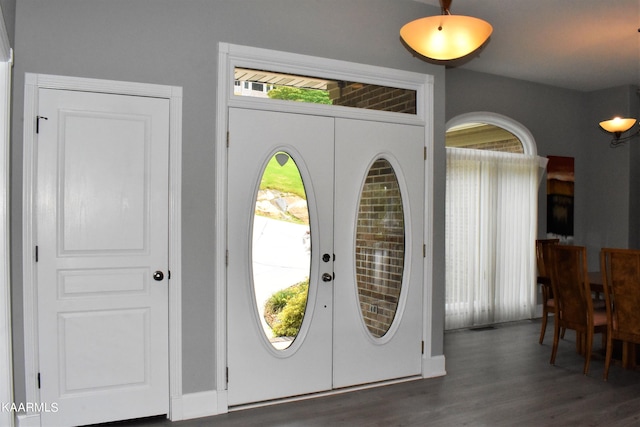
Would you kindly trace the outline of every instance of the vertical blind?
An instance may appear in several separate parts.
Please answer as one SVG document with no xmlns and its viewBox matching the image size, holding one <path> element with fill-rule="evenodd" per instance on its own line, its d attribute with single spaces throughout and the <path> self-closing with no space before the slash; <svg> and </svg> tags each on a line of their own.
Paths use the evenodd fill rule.
<svg viewBox="0 0 640 427">
<path fill-rule="evenodd" d="M 535 310 L 535 254 L 534 245 L 537 223 L 537 203 L 539 158 L 535 156 L 492 151 L 455 148 L 447 147 L 446 202 L 446 293 L 445 330 L 529 318 L 533 317 Z"/>
</svg>

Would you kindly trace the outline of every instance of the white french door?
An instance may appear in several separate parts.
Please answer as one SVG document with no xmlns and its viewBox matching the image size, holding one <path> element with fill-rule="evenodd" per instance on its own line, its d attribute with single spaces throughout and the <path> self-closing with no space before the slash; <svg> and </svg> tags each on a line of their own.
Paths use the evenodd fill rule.
<svg viewBox="0 0 640 427">
<path fill-rule="evenodd" d="M 230 142 L 228 156 L 229 209 L 228 220 L 228 399 L 229 406 L 315 392 L 331 389 L 332 313 L 332 284 L 319 280 L 322 273 L 333 273 L 332 260 L 323 263 L 321 254 L 333 253 L 333 118 L 229 108 Z M 308 264 L 309 294 L 305 320 L 296 341 L 286 350 L 277 350 L 268 340 L 259 317 L 253 282 L 252 253 L 254 210 L 259 185 L 267 161 L 278 152 L 288 153 L 300 171 L 307 195 L 312 246 L 310 263 Z M 278 251 L 277 246 L 270 250 Z"/>
<path fill-rule="evenodd" d="M 168 191 L 169 101 L 165 99 L 48 89 L 39 89 L 38 108 L 36 217 L 37 225 L 37 282 L 40 398 L 42 404 L 57 404 L 57 410 L 41 411 L 41 425 L 67 426 L 89 424 L 169 413 L 168 311 Z"/>
<path fill-rule="evenodd" d="M 228 404 L 232 406 L 330 390 L 350 386 L 419 375 L 421 370 L 422 304 L 422 250 L 424 191 L 423 127 L 268 111 L 229 108 L 228 185 L 228 282 L 227 286 L 228 340 Z M 268 162 L 278 154 L 294 161 L 304 184 L 309 219 L 310 253 L 306 269 L 309 280 L 306 308 L 300 330 L 288 347 L 279 348 L 268 338 L 261 317 L 259 291 L 253 284 L 261 273 L 254 263 L 265 256 L 254 247 L 257 223 L 255 212 L 260 182 Z M 273 264 L 288 265 L 291 255 L 277 243 L 286 239 L 286 233 L 280 230 L 280 239 L 276 235 L 272 249 L 266 251 Z M 374 230 L 360 224 L 374 223 Z M 395 235 L 386 234 L 388 230 L 395 230 Z"/>
<path fill-rule="evenodd" d="M 341 219 L 335 222 L 334 241 L 336 255 L 334 293 L 333 384 L 334 388 L 412 376 L 421 374 L 422 334 L 423 257 L 424 161 L 424 132 L 423 127 L 356 120 L 336 119 L 335 209 Z M 360 195 L 366 177 L 380 161 L 392 168 L 396 178 L 401 200 L 392 198 L 390 184 L 385 183 L 371 205 L 365 203 L 365 194 Z M 369 209 L 384 209 L 383 224 L 371 227 L 377 234 L 370 245 L 362 244 L 360 235 L 369 232 L 361 229 L 366 219 L 361 215 Z M 387 293 L 370 303 L 366 296 L 376 287 L 381 288 L 397 286 L 400 294 Z M 387 261 L 400 251 L 404 252 L 401 267 Z M 377 337 L 374 328 L 387 319 L 384 335 Z M 403 234 L 404 240 L 401 245 L 388 245 L 399 234 Z M 403 232 L 394 233 L 400 220 L 404 221 Z M 362 319 L 373 310 L 378 316 L 367 317 L 369 323 Z M 401 201 L 402 215 L 393 215 Z M 394 274 L 400 276 L 396 281 L 386 279 Z M 371 181 L 374 186 L 380 177 L 376 174 Z M 364 275 L 373 276 L 370 281 L 359 277 Z M 359 267 L 363 263 L 374 264 L 365 268 Z"/>
</svg>

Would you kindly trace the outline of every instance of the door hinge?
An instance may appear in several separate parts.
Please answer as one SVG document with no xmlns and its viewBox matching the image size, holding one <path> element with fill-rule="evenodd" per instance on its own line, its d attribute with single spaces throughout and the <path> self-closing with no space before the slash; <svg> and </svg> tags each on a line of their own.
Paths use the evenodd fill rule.
<svg viewBox="0 0 640 427">
<path fill-rule="evenodd" d="M 423 258 L 426 258 L 426 244 L 423 244 Z"/>
<path fill-rule="evenodd" d="M 37 246 L 35 246 L 35 262 L 38 262 L 39 258 L 39 247 Z"/>
<path fill-rule="evenodd" d="M 424 354 L 424 341 L 421 341 L 421 354 Z"/>
<path fill-rule="evenodd" d="M 167 277 L 168 275 L 167 279 L 170 280 L 171 278 L 171 271 L 169 270 L 167 270 L 167 274 L 168 272 Z"/>
<path fill-rule="evenodd" d="M 230 368 L 226 367 L 226 382 L 228 385 L 229 381 L 229 369 Z"/>
<path fill-rule="evenodd" d="M 424 149 L 424 160 L 427 160 L 427 147 L 423 147 Z"/>
<path fill-rule="evenodd" d="M 228 149 L 230 145 L 230 133 L 231 132 L 227 131 L 226 138 L 226 145 Z"/>
<path fill-rule="evenodd" d="M 229 252 L 230 251 L 226 250 L 225 255 L 225 265 L 228 266 L 229 262 Z"/>
<path fill-rule="evenodd" d="M 41 374 L 39 373 L 37 373 L 37 384 L 39 390 L 41 387 Z"/>
<path fill-rule="evenodd" d="M 39 132 L 39 127 L 40 119 L 47 120 L 49 119 L 46 117 L 40 116 L 36 116 L 36 134 L 40 133 Z"/>
</svg>

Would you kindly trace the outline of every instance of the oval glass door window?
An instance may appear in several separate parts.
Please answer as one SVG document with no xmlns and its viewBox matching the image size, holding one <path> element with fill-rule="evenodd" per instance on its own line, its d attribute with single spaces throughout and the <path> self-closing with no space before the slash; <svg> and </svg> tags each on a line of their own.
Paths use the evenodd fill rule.
<svg viewBox="0 0 640 427">
<path fill-rule="evenodd" d="M 288 153 L 278 152 L 269 161 L 262 175 L 255 206 L 252 248 L 253 261 L 252 266 L 254 291 L 258 314 L 265 334 L 275 349 L 283 350 L 289 347 L 298 334 L 306 311 L 310 269 L 311 239 L 309 225 L 309 214 L 304 186 L 298 167 Z"/>
<path fill-rule="evenodd" d="M 384 336 L 389 330 L 396 315 L 402 285 L 405 256 L 405 234 L 403 204 L 397 178 L 392 166 L 386 159 L 377 159 L 371 167 L 361 192 L 358 212 L 356 234 L 356 269 L 358 297 L 363 321 L 372 336 L 378 338 Z"/>
</svg>

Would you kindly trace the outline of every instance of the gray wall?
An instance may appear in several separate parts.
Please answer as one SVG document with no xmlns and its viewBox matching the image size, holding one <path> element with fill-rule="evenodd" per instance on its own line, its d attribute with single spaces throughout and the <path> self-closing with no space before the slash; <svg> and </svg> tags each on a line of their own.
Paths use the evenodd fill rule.
<svg viewBox="0 0 640 427">
<path fill-rule="evenodd" d="M 629 144 L 629 150 L 630 152 L 629 159 L 631 171 L 630 174 L 630 185 L 629 192 L 630 196 L 629 209 L 629 216 L 630 220 L 629 229 L 629 248 L 640 249 L 640 136 L 636 136 Z M 636 86 L 631 86 L 628 94 L 629 104 L 629 117 L 640 118 L 640 87 Z M 634 129 L 638 131 L 640 123 Z"/>
<path fill-rule="evenodd" d="M 10 44 L 13 48 L 14 44 L 15 18 L 16 0 L 0 0 L 0 6 L 5 23 L 9 39 Z"/>
<path fill-rule="evenodd" d="M 398 33 L 404 23 L 424 15 L 438 13 L 438 9 L 408 0 L 179 0 L 19 0 L 16 15 L 13 121 L 12 176 L 12 253 L 16 396 L 24 396 L 23 370 L 21 229 L 23 88 L 25 72 L 174 85 L 183 87 L 183 356 L 184 392 L 198 392 L 214 388 L 214 273 L 214 151 L 217 43 L 226 42 L 432 74 L 436 75 L 435 100 L 435 199 L 434 266 L 433 273 L 435 306 L 432 327 L 434 346 L 432 355 L 442 354 L 444 297 L 444 69 L 412 57 L 401 44 Z"/>
<path fill-rule="evenodd" d="M 608 143 L 612 136 L 599 129 L 598 122 L 616 115 L 638 117 L 638 98 L 632 85 L 588 93 L 569 90 L 486 74 L 457 69 L 449 69 L 446 73 L 446 120 L 467 112 L 486 111 L 500 113 L 519 122 L 529 129 L 536 141 L 539 156 L 567 156 L 575 158 L 575 199 L 574 228 L 575 244 L 587 246 L 590 270 L 599 270 L 599 252 L 602 247 L 625 247 L 638 245 L 639 169 L 637 139 L 622 147 L 611 149 Z M 543 179 L 539 192 L 538 237 L 546 236 L 546 187 Z"/>
<path fill-rule="evenodd" d="M 587 202 L 586 209 L 587 225 L 584 243 L 588 249 L 590 266 L 599 262 L 599 250 L 603 247 L 637 247 L 637 241 L 634 237 L 638 227 L 637 205 L 639 196 L 637 179 L 638 169 L 638 138 L 616 148 L 612 148 L 608 145 L 612 135 L 600 129 L 598 123 L 614 116 L 637 117 L 637 108 L 633 112 L 633 104 L 637 105 L 636 87 L 624 86 L 589 93 L 585 118 L 589 123 L 584 125 L 588 131 L 587 145 L 589 157 L 589 167 L 587 179 Z M 635 206 L 636 214 L 632 215 L 632 206 Z"/>
</svg>

